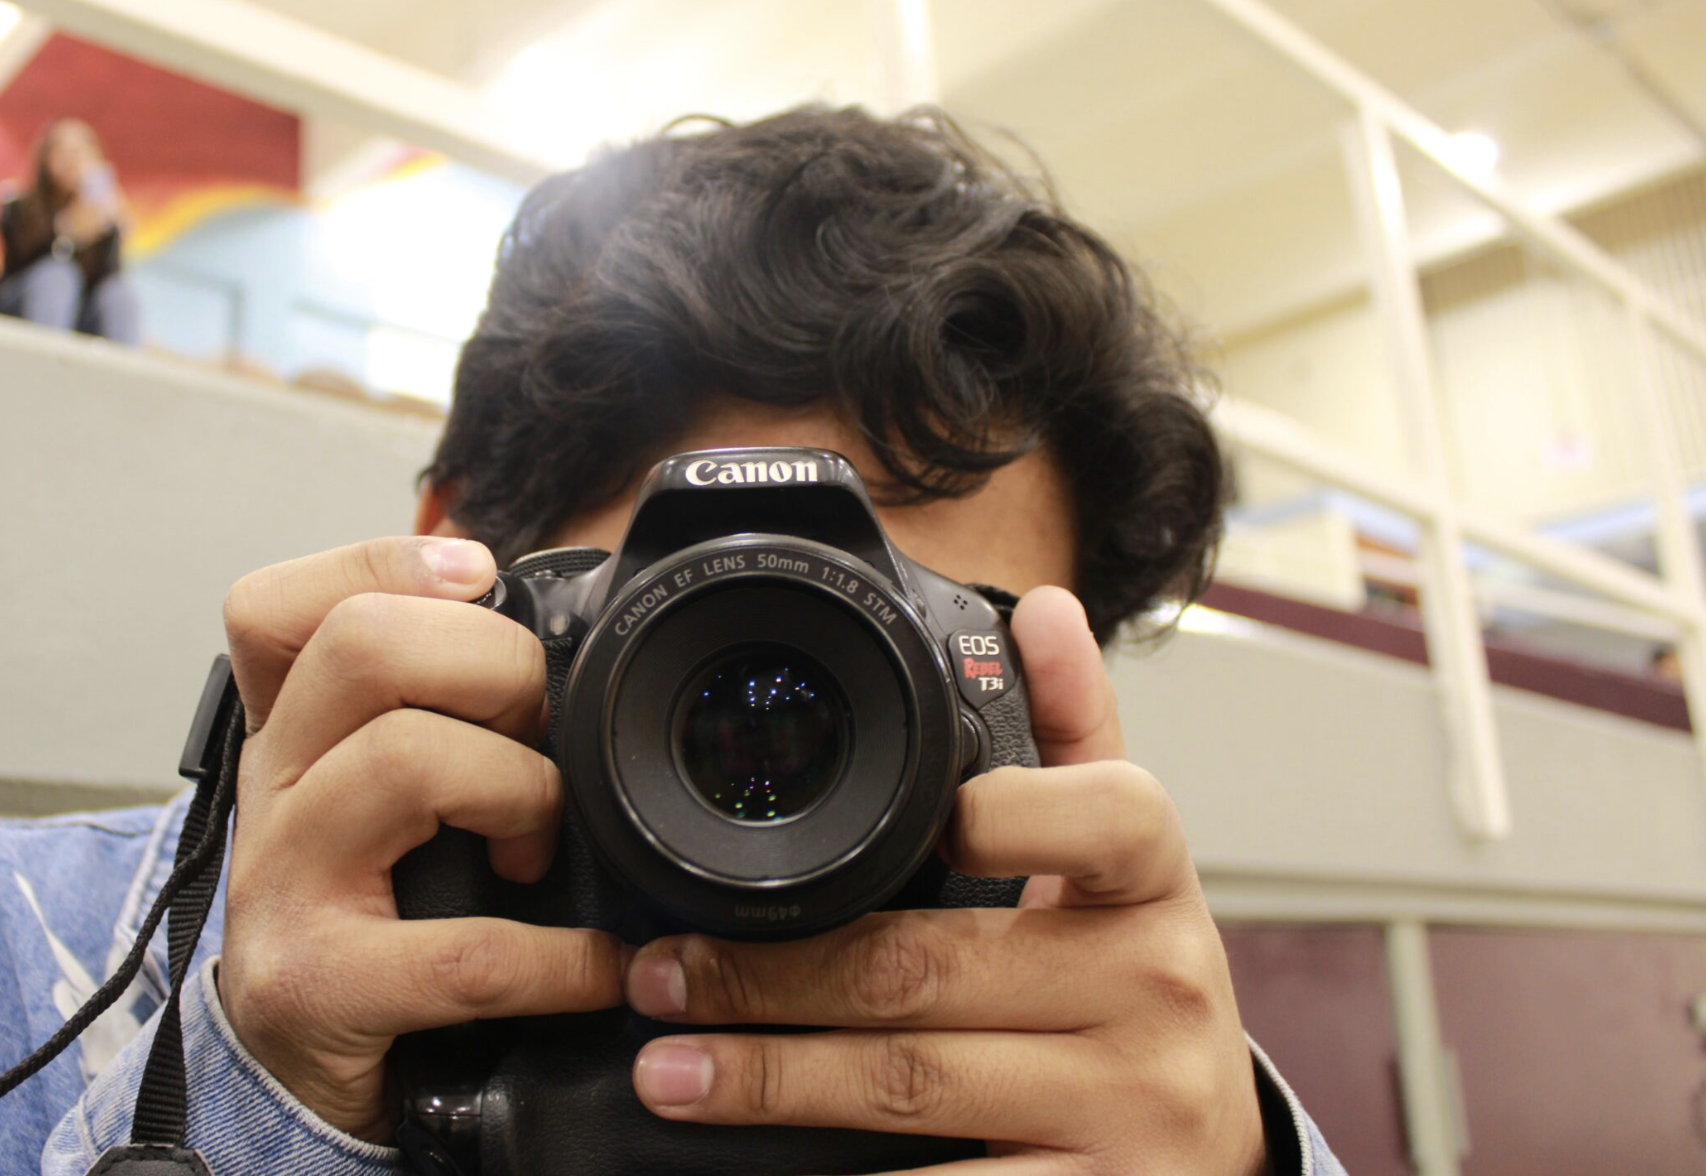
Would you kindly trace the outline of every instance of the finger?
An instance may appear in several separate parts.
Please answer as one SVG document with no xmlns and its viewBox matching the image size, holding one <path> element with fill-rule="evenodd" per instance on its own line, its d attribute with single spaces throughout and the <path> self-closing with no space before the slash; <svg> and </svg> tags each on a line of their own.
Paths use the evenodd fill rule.
<svg viewBox="0 0 1706 1176">
<path fill-rule="evenodd" d="M 389 869 L 411 849 L 428 841 L 444 824 L 489 837 L 492 866 L 502 876 L 518 882 L 537 881 L 549 865 L 561 821 L 563 794 L 559 771 L 549 758 L 503 735 L 442 715 L 413 708 L 384 712 L 343 741 L 312 766 L 267 823 L 267 834 L 294 848 L 296 861 L 312 860 L 303 867 L 344 893 L 352 883 L 389 896 Z"/>
<path fill-rule="evenodd" d="M 1194 891 L 1196 880 L 1177 807 L 1153 776 L 1125 760 L 1040 769 L 1000 768 L 964 783 L 957 793 L 943 845 L 944 856 L 955 871 L 982 877 L 1059 876 L 1067 882 L 1061 897 L 1065 905 L 1109 905 L 1151 902 Z"/>
<path fill-rule="evenodd" d="M 1084 1170 L 1081 1158 L 1065 1152 L 1024 1149 L 1019 1149 L 1008 1155 L 982 1157 L 890 1173 L 882 1176 L 1080 1176 Z"/>
<path fill-rule="evenodd" d="M 1082 605 L 1068 590 L 1046 585 L 1029 591 L 1014 610 L 1011 627 L 1023 661 L 1034 737 L 1044 767 L 1125 758 L 1115 694 Z"/>
<path fill-rule="evenodd" d="M 882 912 L 821 936 L 779 943 L 733 943 L 695 935 L 665 938 L 643 946 L 628 968 L 627 999 L 643 1015 L 689 1024 L 777 1024 L 859 1028 L 968 1028 L 1071 1032 L 1106 1022 L 1129 1004 L 1127 965 L 1133 952 L 1109 951 L 1109 929 L 1099 911 L 968 909 L 952 911 Z M 1079 967 L 1062 968 L 1063 958 L 1083 961 Z"/>
<path fill-rule="evenodd" d="M 269 729 L 264 731 L 273 788 L 291 785 L 321 756 L 382 712 L 407 707 L 435 710 L 531 743 L 539 734 L 545 683 L 544 648 L 530 632 L 501 615 L 463 604 L 383 594 L 363 594 L 337 603 L 301 652 L 280 690 Z"/>
<path fill-rule="evenodd" d="M 604 932 L 581 928 L 543 927 L 505 919 L 391 920 L 377 918 L 368 922 L 370 950 L 351 949 L 346 953 L 386 961 L 385 967 L 362 967 L 360 983 L 349 983 L 346 999 L 352 1002 L 354 1018 L 365 1032 L 382 1037 L 485 1019 L 588 1012 L 620 1005 L 623 947 L 619 938 Z"/>
<path fill-rule="evenodd" d="M 293 661 L 333 607 L 348 597 L 373 592 L 423 596 L 468 601 L 490 588 L 497 569 L 489 551 L 477 542 L 426 537 L 391 537 L 364 542 L 268 567 L 239 580 L 225 598 L 224 615 L 233 672 L 243 700 L 250 733 L 263 727 Z"/>
<path fill-rule="evenodd" d="M 1076 1108 L 1097 1107 L 1113 1075 L 1102 1044 L 1074 1036 L 965 1031 L 903 1033 L 846 1031 L 826 1034 L 697 1035 L 660 1038 L 648 1044 L 635 1059 L 635 1091 L 650 1110 L 667 1119 L 708 1123 L 783 1125 L 858 1129 L 1049 1145 L 1068 1145 L 1085 1130 Z"/>
</svg>

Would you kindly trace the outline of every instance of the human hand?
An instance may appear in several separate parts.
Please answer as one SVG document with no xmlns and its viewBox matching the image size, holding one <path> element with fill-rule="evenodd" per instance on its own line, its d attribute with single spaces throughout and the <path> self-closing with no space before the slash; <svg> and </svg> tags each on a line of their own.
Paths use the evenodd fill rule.
<svg viewBox="0 0 1706 1176">
<path fill-rule="evenodd" d="M 114 213 L 112 208 L 107 204 L 76 195 L 55 218 L 55 231 L 57 235 L 66 237 L 79 246 L 87 245 L 104 235 L 114 225 Z"/>
<path fill-rule="evenodd" d="M 231 1027 L 250 1052 L 303 1103 L 340 1130 L 378 1142 L 394 1129 L 384 1098 L 384 1057 L 397 1034 L 484 1018 L 586 1011 L 620 1004 L 622 948 L 615 938 L 598 931 L 534 926 L 500 919 L 398 920 L 390 867 L 446 824 L 487 836 L 494 871 L 517 882 L 536 881 L 550 864 L 562 810 L 562 783 L 552 761 L 533 750 L 543 726 L 545 668 L 542 647 L 530 633 L 504 616 L 465 604 L 491 586 L 496 569 L 489 551 L 474 542 L 417 538 L 376 540 L 271 567 L 240 580 L 225 601 L 231 660 L 250 726 L 240 768 L 219 991 Z"/>
<path fill-rule="evenodd" d="M 823 1126 L 984 1139 L 994 1157 L 939 1169 L 1027 1176 L 1145 1172 L 1254 1176 L 1266 1163 L 1250 1050 L 1242 1032 L 1220 937 L 1208 913 L 1175 807 L 1155 779 L 1126 761 L 1113 692 L 1079 603 L 1062 589 L 1043 587 L 1021 601 L 1011 626 L 1023 657 L 1042 769 L 1000 768 L 961 786 L 943 851 L 955 870 L 981 876 L 1032 875 L 1019 908 L 878 912 L 824 936 L 786 943 L 740 945 L 692 935 L 659 940 L 641 949 L 627 972 L 628 1001 L 641 1013 L 694 1025 L 792 1024 L 841 1028 L 841 1032 L 793 1035 L 700 1034 L 656 1039 L 642 1050 L 633 1069 L 636 1092 L 663 1118 L 696 1122 Z"/>
</svg>

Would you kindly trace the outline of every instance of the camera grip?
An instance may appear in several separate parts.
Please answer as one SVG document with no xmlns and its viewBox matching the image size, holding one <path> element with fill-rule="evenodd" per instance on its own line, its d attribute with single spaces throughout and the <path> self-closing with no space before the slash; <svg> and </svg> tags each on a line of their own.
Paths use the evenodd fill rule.
<svg viewBox="0 0 1706 1176">
<path fill-rule="evenodd" d="M 684 1176 L 838 1176 L 906 1170 L 981 1156 L 986 1150 L 982 1142 L 819 1128 L 704 1125 L 660 1120 L 639 1102 L 632 1085 L 632 1060 L 646 1042 L 660 1035 L 699 1031 L 651 1021 L 623 1009 L 568 1018 L 548 1018 L 531 1025 L 497 1063 L 486 1083 L 480 1165 L 483 1173 L 577 1174 L 581 1176 L 652 1176 L 668 1172 Z"/>
<path fill-rule="evenodd" d="M 492 914 L 498 910 L 500 881 L 489 865 L 486 838 L 460 829 L 444 827 L 428 842 L 410 851 L 392 867 L 393 888 L 399 915 L 406 919 L 440 919 Z"/>
<path fill-rule="evenodd" d="M 989 731 L 991 749 L 989 767 L 1014 766 L 1032 768 L 1040 766 L 1039 754 L 1033 737 L 1026 685 L 1022 674 L 1005 694 L 984 706 L 979 713 Z"/>
</svg>

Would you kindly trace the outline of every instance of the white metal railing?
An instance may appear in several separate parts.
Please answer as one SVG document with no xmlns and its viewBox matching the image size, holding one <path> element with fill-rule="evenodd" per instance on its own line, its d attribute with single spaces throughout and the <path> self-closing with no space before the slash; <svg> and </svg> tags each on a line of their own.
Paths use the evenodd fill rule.
<svg viewBox="0 0 1706 1176">
<path fill-rule="evenodd" d="M 1650 642 L 1675 643 L 1679 638 L 1683 628 L 1660 614 L 1545 587 L 1486 576 L 1474 577 L 1474 592 L 1484 609 L 1502 607 L 1547 620 L 1629 636 Z M 1362 577 L 1415 590 L 1422 585 L 1412 560 L 1406 557 L 1363 551 L 1357 555 L 1357 568 Z"/>
<path fill-rule="evenodd" d="M 1234 443 L 1287 468 L 1341 488 L 1409 518 L 1420 519 L 1430 511 L 1428 495 L 1420 487 L 1375 470 L 1350 453 L 1317 436 L 1290 416 L 1252 402 L 1227 399 L 1217 405 L 1213 416 L 1220 431 Z M 1460 508 L 1458 515 L 1465 539 L 1634 609 L 1668 619 L 1680 628 L 1699 616 L 1699 610 L 1676 598 L 1658 577 L 1599 553 L 1514 527 L 1507 523 Z"/>
<path fill-rule="evenodd" d="M 1484 651 L 1462 547 L 1469 540 L 1608 598 L 1663 627 L 1674 627 L 1696 744 L 1706 773 L 1706 602 L 1699 544 L 1687 508 L 1682 472 L 1669 440 L 1676 432 L 1656 376 L 1655 330 L 1706 360 L 1706 332 L 1570 225 L 1533 209 L 1497 177 L 1466 170 L 1448 148 L 1449 133 L 1257 0 L 1202 0 L 1351 104 L 1356 114 L 1344 137 L 1346 162 L 1380 314 L 1413 445 L 1411 476 L 1397 477 L 1368 470 L 1297 423 L 1248 404 L 1226 403 L 1216 412 L 1221 428 L 1234 442 L 1283 465 L 1359 494 L 1413 519 L 1422 530 L 1419 583 L 1428 644 L 1455 755 L 1452 794 L 1466 833 L 1494 839 L 1509 832 L 1509 808 L 1500 766 Z M 1563 267 L 1594 282 L 1622 304 L 1637 366 L 1634 408 L 1645 450 L 1658 512 L 1661 577 L 1656 577 L 1600 554 L 1473 514 L 1459 501 L 1444 471 L 1444 437 L 1404 206 L 1404 193 L 1393 156 L 1394 138 L 1408 144 L 1471 195 L 1504 216 L 1517 232 Z M 1643 627 L 1625 615 L 1625 630 Z"/>
</svg>

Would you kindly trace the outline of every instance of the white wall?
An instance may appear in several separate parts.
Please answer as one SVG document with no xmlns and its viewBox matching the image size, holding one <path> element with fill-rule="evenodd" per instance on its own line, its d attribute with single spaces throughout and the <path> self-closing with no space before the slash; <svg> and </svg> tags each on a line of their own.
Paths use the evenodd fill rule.
<svg viewBox="0 0 1706 1176">
<path fill-rule="evenodd" d="M 1186 632 L 1154 656 L 1121 656 L 1114 664 L 1128 748 L 1168 787 L 1181 808 L 1198 866 L 1206 880 L 1408 893 L 1437 917 L 1452 893 L 1679 907 L 1706 926 L 1706 795 L 1692 742 L 1688 736 L 1501 687 L 1493 691 L 1515 830 L 1508 841 L 1480 845 L 1463 839 L 1453 820 L 1446 788 L 1446 754 L 1432 679 L 1423 667 L 1233 620 L 1224 632 Z M 1368 914 L 1390 917 L 1396 907 L 1368 909 Z"/>
<path fill-rule="evenodd" d="M 246 572 L 277 561 L 378 534 L 408 532 L 412 518 L 413 477 L 428 459 L 436 429 L 423 421 L 210 373 L 0 318 L 0 778 L 174 787 L 179 750 L 209 662 L 224 646 L 220 604 L 227 587 Z"/>
</svg>

